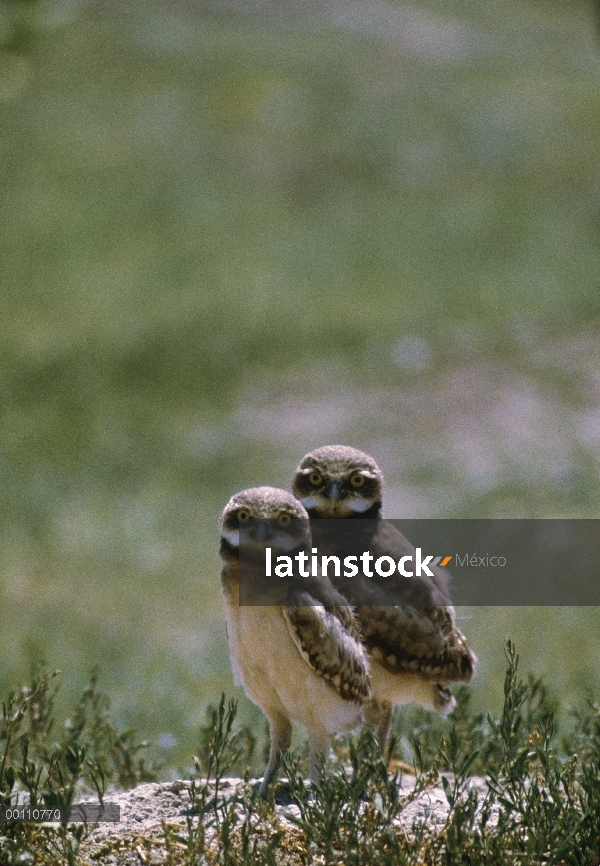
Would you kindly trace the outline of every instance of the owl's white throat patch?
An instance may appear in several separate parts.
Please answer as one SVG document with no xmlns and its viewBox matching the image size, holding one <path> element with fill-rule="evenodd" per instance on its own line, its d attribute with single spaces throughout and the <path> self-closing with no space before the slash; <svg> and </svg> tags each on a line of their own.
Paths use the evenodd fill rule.
<svg viewBox="0 0 600 866">
<path fill-rule="evenodd" d="M 293 549 L 298 546 L 299 542 L 298 539 L 293 539 L 290 535 L 282 534 L 277 534 L 273 540 L 272 545 L 275 550 L 283 550 L 288 551 Z"/>
<path fill-rule="evenodd" d="M 370 508 L 372 504 L 360 498 L 353 498 L 348 501 L 348 505 L 351 510 L 358 513 L 362 513 L 366 511 Z"/>
<path fill-rule="evenodd" d="M 352 496 L 339 500 L 330 500 L 324 496 L 314 494 L 300 499 L 303 506 L 309 511 L 313 509 L 317 509 L 322 512 L 342 518 L 352 512 L 357 513 L 365 513 L 373 504 L 368 502 L 357 496 Z"/>
<path fill-rule="evenodd" d="M 274 539 L 269 543 L 277 550 L 288 551 L 293 549 L 298 546 L 299 541 L 287 534 L 282 533 L 276 535 Z M 222 530 L 221 536 L 233 546 L 237 548 L 240 546 L 240 530 Z M 249 540 L 247 534 L 245 543 Z"/>
<path fill-rule="evenodd" d="M 239 530 L 222 530 L 221 535 L 228 542 L 235 547 L 239 547 Z"/>
<path fill-rule="evenodd" d="M 317 495 L 313 494 L 313 495 L 305 497 L 300 500 L 305 509 L 309 510 L 313 509 L 317 507 L 323 507 L 327 505 L 327 499 L 321 495 Z"/>
</svg>

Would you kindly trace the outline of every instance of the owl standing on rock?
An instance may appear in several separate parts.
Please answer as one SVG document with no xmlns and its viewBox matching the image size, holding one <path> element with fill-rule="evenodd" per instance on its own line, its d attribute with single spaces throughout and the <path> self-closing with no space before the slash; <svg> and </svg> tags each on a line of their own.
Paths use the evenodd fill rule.
<svg viewBox="0 0 600 866">
<path fill-rule="evenodd" d="M 240 604 L 240 537 L 243 533 L 243 587 L 265 585 L 265 549 L 270 546 L 274 561 L 278 554 L 293 557 L 300 553 L 310 554 L 311 542 L 309 518 L 304 508 L 290 493 L 269 486 L 243 490 L 231 498 L 223 511 L 220 524 L 220 555 L 223 561 L 222 585 L 231 660 L 236 684 L 241 684 L 252 701 L 263 709 L 270 723 L 270 753 L 260 790 L 263 797 L 276 772 L 281 753 L 290 747 L 293 722 L 301 723 L 308 730 L 310 775 L 312 782 L 320 781 L 319 755 L 327 751 L 331 734 L 356 728 L 363 720 L 362 707 L 371 697 L 368 660 L 352 611 L 346 600 L 324 576 L 292 576 L 273 580 L 271 605 Z"/>
<path fill-rule="evenodd" d="M 377 735 L 383 752 L 389 733 L 394 705 L 414 701 L 445 716 L 455 707 L 455 700 L 446 687 L 451 682 L 468 682 L 474 673 L 476 658 L 456 623 L 454 610 L 449 601 L 447 577 L 443 570 L 432 567 L 433 577 L 400 577 L 399 573 L 384 578 L 374 571 L 372 578 L 359 573 L 356 577 L 332 577 L 333 583 L 356 609 L 355 613 L 371 663 L 372 699 L 365 705 L 365 720 Z M 305 455 L 298 467 L 292 483 L 292 491 L 309 513 L 313 542 L 320 554 L 342 556 L 370 551 L 374 558 L 390 556 L 397 561 L 404 556 L 415 556 L 415 548 L 390 522 L 381 520 L 383 477 L 378 465 L 369 455 L 350 447 L 336 445 L 322 447 Z M 344 520 L 328 533 L 326 519 Z M 337 531 L 339 526 L 344 527 L 348 524 L 346 533 Z"/>
</svg>

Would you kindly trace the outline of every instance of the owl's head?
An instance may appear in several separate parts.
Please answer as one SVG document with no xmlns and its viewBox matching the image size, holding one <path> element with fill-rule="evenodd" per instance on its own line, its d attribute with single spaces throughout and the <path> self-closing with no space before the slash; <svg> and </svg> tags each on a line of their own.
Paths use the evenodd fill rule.
<svg viewBox="0 0 600 866">
<path fill-rule="evenodd" d="M 293 493 L 306 509 L 311 518 L 376 518 L 380 517 L 383 488 L 383 476 L 376 462 L 366 453 L 347 446 L 335 445 L 319 448 L 305 455 L 297 468 L 292 484 Z"/>
<path fill-rule="evenodd" d="M 232 496 L 223 511 L 220 522 L 220 535 L 222 543 L 222 549 L 239 551 L 240 540 L 242 536 L 245 551 L 250 554 L 255 550 L 257 554 L 263 556 L 266 547 L 271 547 L 274 552 L 285 553 L 310 546 L 311 541 L 308 514 L 302 505 L 289 493 L 281 489 L 270 487 L 259 487 L 244 490 Z"/>
</svg>

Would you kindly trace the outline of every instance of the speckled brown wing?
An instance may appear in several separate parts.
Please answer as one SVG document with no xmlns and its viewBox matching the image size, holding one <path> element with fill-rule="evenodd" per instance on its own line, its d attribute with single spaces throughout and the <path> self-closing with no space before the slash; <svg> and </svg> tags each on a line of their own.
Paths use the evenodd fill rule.
<svg viewBox="0 0 600 866">
<path fill-rule="evenodd" d="M 388 578 L 379 575 L 373 570 L 373 576 L 333 577 L 332 582 L 354 608 L 364 644 L 373 658 L 392 673 L 414 673 L 435 683 L 470 680 L 474 672 L 476 660 L 455 622 L 454 610 L 449 604 L 449 580 L 443 570 L 434 569 L 434 577 L 404 578 L 396 573 Z M 415 548 L 393 524 L 383 520 L 373 529 L 373 522 L 348 521 L 347 531 L 337 523 L 335 532 L 328 535 L 326 521 L 319 521 L 317 534 L 324 545 L 343 542 L 343 548 L 330 546 L 328 551 L 344 556 L 351 547 L 370 551 L 375 558 L 384 555 L 391 556 L 397 561 L 403 556 L 414 556 Z M 446 604 L 431 604 L 433 600 L 445 601 Z"/>
<path fill-rule="evenodd" d="M 356 623 L 349 607 L 326 608 L 316 602 L 314 598 L 304 591 L 299 591 L 293 605 L 282 608 L 291 636 L 305 661 L 319 676 L 323 676 L 344 700 L 360 705 L 370 699 L 371 691 L 368 670 L 368 659 L 364 648 L 360 642 Z"/>
<path fill-rule="evenodd" d="M 455 681 L 469 681 L 474 673 L 475 658 L 460 630 L 455 625 L 450 629 L 451 612 L 445 611 L 443 628 L 438 628 L 436 623 L 424 616 L 415 609 L 389 606 L 385 607 L 359 607 L 356 611 L 356 616 L 363 638 L 363 642 L 373 658 L 392 673 L 414 673 L 435 683 L 447 683 Z"/>
<path fill-rule="evenodd" d="M 358 624 L 363 643 L 374 659 L 392 673 L 415 673 L 434 682 L 469 681 L 474 673 L 475 657 L 457 626 L 452 606 L 437 606 L 415 607 L 397 603 L 397 599 L 364 575 L 352 577 L 334 579 L 343 595 L 354 607 L 354 616 Z"/>
</svg>

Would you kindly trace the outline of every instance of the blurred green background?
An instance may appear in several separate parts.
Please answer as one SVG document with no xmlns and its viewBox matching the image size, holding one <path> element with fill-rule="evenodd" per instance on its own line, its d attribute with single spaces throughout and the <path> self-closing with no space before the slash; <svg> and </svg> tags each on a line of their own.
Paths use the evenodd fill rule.
<svg viewBox="0 0 600 866">
<path fill-rule="evenodd" d="M 238 488 L 265 483 L 286 487 L 305 450 L 339 441 L 373 453 L 386 475 L 387 517 L 598 517 L 600 448 L 600 50 L 596 9 L 586 2 L 340 0 L 248 2 L 5 0 L 0 5 L 0 457 L 1 501 L 0 690 L 18 686 L 38 659 L 63 670 L 61 699 L 67 707 L 96 663 L 118 721 L 158 743 L 168 773 L 188 766 L 205 708 L 223 689 L 234 695 L 220 597 L 217 520 L 224 503 Z M 495 711 L 501 701 L 504 634 L 516 641 L 524 669 L 543 673 L 567 704 L 600 683 L 599 611 L 572 609 L 460 609 L 461 624 L 481 659 L 473 689 L 478 706 Z M 241 697 L 241 717 L 261 726 L 261 712 Z"/>
</svg>

